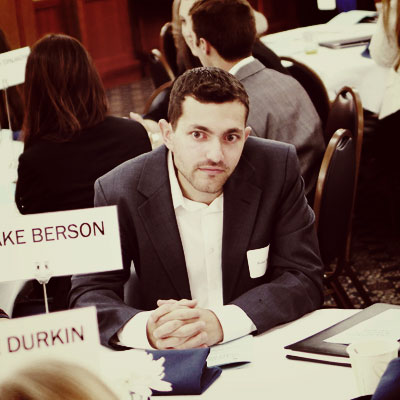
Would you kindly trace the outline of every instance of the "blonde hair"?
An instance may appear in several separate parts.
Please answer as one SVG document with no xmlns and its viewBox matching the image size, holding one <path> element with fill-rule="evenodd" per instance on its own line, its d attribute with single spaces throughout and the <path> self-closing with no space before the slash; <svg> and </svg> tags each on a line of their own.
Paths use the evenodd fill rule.
<svg viewBox="0 0 400 400">
<path fill-rule="evenodd" d="M 19 370 L 0 384 L 0 400 L 118 400 L 118 397 L 95 375 L 85 368 L 68 362 L 51 360 L 33 364 L 30 364 Z"/>
</svg>

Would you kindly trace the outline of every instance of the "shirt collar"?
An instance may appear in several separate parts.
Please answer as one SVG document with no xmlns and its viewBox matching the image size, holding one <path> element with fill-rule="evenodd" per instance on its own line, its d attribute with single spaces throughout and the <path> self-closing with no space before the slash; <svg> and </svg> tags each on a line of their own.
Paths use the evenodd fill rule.
<svg viewBox="0 0 400 400">
<path fill-rule="evenodd" d="M 249 56 L 241 60 L 232 67 L 229 71 L 232 75 L 235 75 L 240 69 L 246 65 L 250 64 L 251 62 L 255 60 L 256 59 L 252 56 Z"/>
<path fill-rule="evenodd" d="M 175 171 L 175 168 L 173 163 L 172 152 L 168 150 L 167 162 L 169 179 L 170 183 L 172 199 L 174 210 L 177 210 L 180 206 L 187 210 L 191 211 L 208 208 L 211 212 L 212 211 L 218 212 L 223 211 L 223 193 L 219 196 L 209 205 L 191 200 L 184 197 L 181 190 Z"/>
</svg>

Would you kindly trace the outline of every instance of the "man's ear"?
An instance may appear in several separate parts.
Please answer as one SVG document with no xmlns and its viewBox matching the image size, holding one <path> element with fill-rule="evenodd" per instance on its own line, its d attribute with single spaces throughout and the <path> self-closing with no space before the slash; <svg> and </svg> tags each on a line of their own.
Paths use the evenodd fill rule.
<svg viewBox="0 0 400 400">
<path fill-rule="evenodd" d="M 173 144 L 172 137 L 174 134 L 172 127 L 170 123 L 164 119 L 160 119 L 158 124 L 162 135 L 163 141 L 166 146 L 169 150 L 173 150 Z"/>
<path fill-rule="evenodd" d="M 249 126 L 245 128 L 244 135 L 244 139 L 246 140 L 251 133 L 251 126 L 250 128 Z"/>
<path fill-rule="evenodd" d="M 200 38 L 199 42 L 199 46 L 198 46 L 203 53 L 208 56 L 209 54 L 210 56 L 211 49 L 211 45 L 206 39 L 202 38 Z"/>
</svg>

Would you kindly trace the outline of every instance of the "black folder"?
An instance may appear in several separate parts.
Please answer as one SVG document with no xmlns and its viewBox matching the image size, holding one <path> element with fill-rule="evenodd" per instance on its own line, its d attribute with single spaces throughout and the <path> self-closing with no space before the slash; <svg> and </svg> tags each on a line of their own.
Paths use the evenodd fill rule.
<svg viewBox="0 0 400 400">
<path fill-rule="evenodd" d="M 350 367 L 350 363 L 348 355 L 346 351 L 347 344 L 330 343 L 323 341 L 326 339 L 342 332 L 389 309 L 396 308 L 400 308 L 400 306 L 391 304 L 381 303 L 376 303 L 366 308 L 352 316 L 332 326 L 309 337 L 284 347 L 288 352 L 286 355 L 287 358 L 297 360 L 318 362 L 341 366 L 346 366 Z"/>
</svg>

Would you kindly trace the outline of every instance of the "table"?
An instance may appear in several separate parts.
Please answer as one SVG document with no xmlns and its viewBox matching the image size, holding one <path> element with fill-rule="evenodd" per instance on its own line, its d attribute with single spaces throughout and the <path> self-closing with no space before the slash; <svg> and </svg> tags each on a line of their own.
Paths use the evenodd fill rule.
<svg viewBox="0 0 400 400">
<path fill-rule="evenodd" d="M 0 131 L 0 221 L 18 216 L 19 212 L 16 206 L 14 198 L 17 175 L 18 158 L 23 150 L 23 142 L 11 140 L 11 131 L 4 129 Z M 17 295 L 22 286 L 25 281 L 15 281 L 13 282 L 0 282 L 0 307 L 9 314 L 11 314 L 14 302 Z M 7 268 L 6 265 L 1 267 Z"/>
<path fill-rule="evenodd" d="M 382 101 L 385 83 L 390 69 L 379 66 L 371 59 L 361 56 L 366 46 L 358 46 L 339 49 L 334 49 L 318 46 L 315 54 L 306 54 L 305 48 L 310 37 L 317 42 L 342 38 L 372 35 L 375 29 L 375 24 L 371 23 L 348 25 L 327 24 L 299 28 L 264 36 L 261 39 L 264 44 L 269 47 L 280 56 L 289 56 L 307 65 L 317 73 L 325 84 L 330 100 L 334 99 L 338 91 L 344 86 L 351 86 L 357 89 L 361 98 L 363 108 L 374 113 L 379 113 Z"/>
<path fill-rule="evenodd" d="M 284 346 L 293 342 L 307 337 L 340 321 L 354 314 L 360 310 L 322 309 L 313 312 L 293 322 L 282 325 L 254 338 L 254 361 L 240 368 L 224 369 L 221 376 L 200 396 L 158 396 L 153 398 L 176 400 L 218 400 L 224 399 L 235 400 L 251 399 L 256 400 L 260 399 L 287 400 L 293 399 L 322 400 L 349 400 L 357 396 L 355 381 L 351 368 L 286 359 Z M 106 352 L 108 368 L 113 368 L 109 352 Z"/>
</svg>

